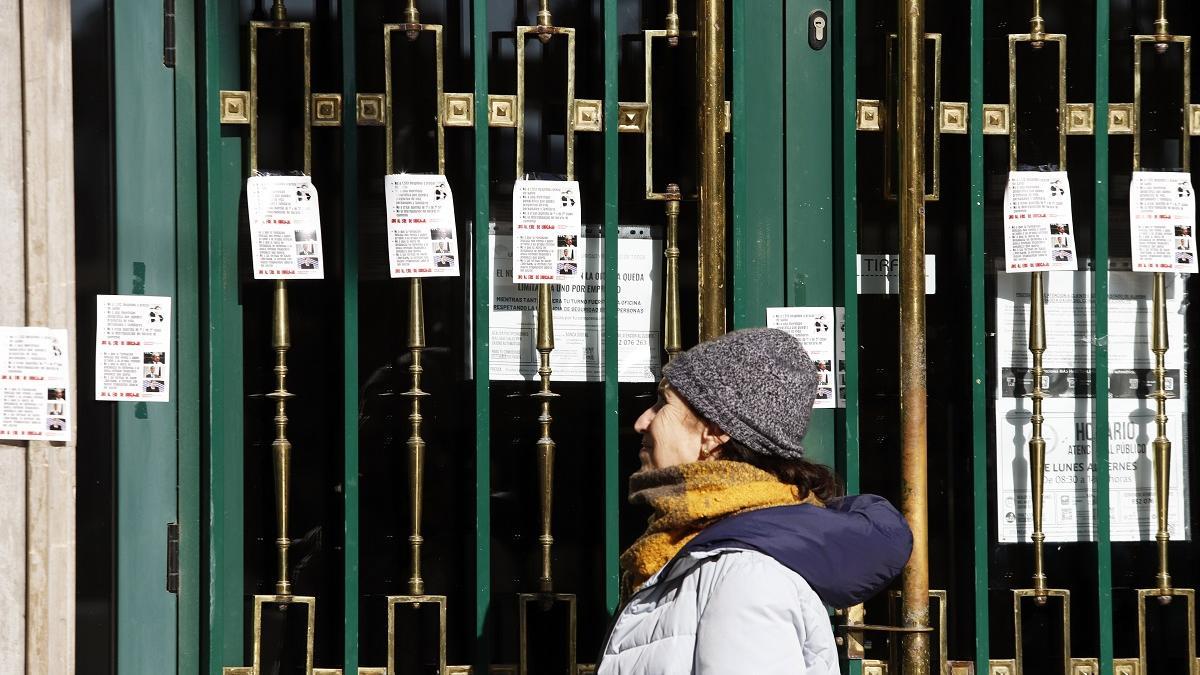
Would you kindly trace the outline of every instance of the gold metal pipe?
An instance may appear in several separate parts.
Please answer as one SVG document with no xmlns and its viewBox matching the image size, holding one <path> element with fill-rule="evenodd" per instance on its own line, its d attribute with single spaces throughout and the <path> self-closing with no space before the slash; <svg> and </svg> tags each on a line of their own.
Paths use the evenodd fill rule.
<svg viewBox="0 0 1200 675">
<path fill-rule="evenodd" d="M 725 0 L 698 0 L 698 17 L 699 61 L 698 69 L 700 156 L 699 212 L 699 337 L 702 342 L 720 336 L 726 332 L 726 290 L 725 285 L 726 211 L 724 107 L 725 51 L 724 24 Z"/>
<path fill-rule="evenodd" d="M 553 19 L 549 7 L 548 0 L 539 0 L 539 10 L 537 14 L 536 21 L 538 30 L 537 35 L 539 41 L 543 44 L 548 44 L 552 37 L 552 32 L 548 31 L 553 27 Z"/>
<path fill-rule="evenodd" d="M 1030 21 L 1030 34 L 1031 46 L 1036 49 L 1040 49 L 1044 44 L 1045 34 L 1045 23 L 1041 13 L 1041 4 L 1040 0 L 1033 0 L 1033 15 Z"/>
<path fill-rule="evenodd" d="M 541 402 L 539 418 L 540 436 L 537 442 L 541 532 L 539 538 L 541 549 L 541 573 L 539 579 L 539 590 L 544 593 L 551 593 L 553 588 L 551 556 L 554 539 L 552 535 L 553 473 L 556 445 L 551 435 L 551 401 L 558 396 L 549 389 L 551 376 L 550 355 L 554 348 L 553 316 L 552 311 L 552 285 L 541 284 L 538 291 L 537 330 L 537 348 L 539 359 L 540 390 L 533 397 Z"/>
<path fill-rule="evenodd" d="M 900 169 L 899 204 L 901 271 L 900 324 L 901 507 L 913 533 L 913 551 L 902 575 L 901 625 L 907 628 L 929 626 L 928 492 L 926 419 L 927 415 L 924 256 L 925 236 L 924 213 L 925 194 L 924 147 L 924 0 L 899 0 L 900 75 L 899 128 Z M 930 640 L 928 633 L 914 632 L 901 637 L 902 671 L 904 675 L 929 675 Z"/>
<path fill-rule="evenodd" d="M 415 4 L 415 0 L 408 0 L 407 5 L 402 16 L 406 38 L 411 41 L 415 41 L 419 35 L 422 29 L 420 14 Z"/>
<path fill-rule="evenodd" d="M 283 0 L 274 0 L 271 11 L 272 20 L 279 22 L 287 21 L 287 11 Z"/>
<path fill-rule="evenodd" d="M 1032 431 L 1029 443 L 1032 495 L 1034 560 L 1033 586 L 1035 602 L 1043 606 L 1047 601 L 1043 551 L 1045 536 L 1043 529 L 1043 512 L 1045 457 L 1046 444 L 1043 434 L 1043 406 L 1044 392 L 1042 388 L 1043 366 L 1043 356 L 1046 349 L 1045 312 L 1043 277 L 1042 272 L 1033 272 L 1030 276 L 1030 292 L 1031 302 L 1028 344 L 1032 357 Z"/>
<path fill-rule="evenodd" d="M 1153 444 L 1155 459 L 1155 483 L 1158 527 L 1156 535 L 1159 569 L 1156 578 L 1157 588 L 1161 591 L 1170 591 L 1172 584 L 1168 568 L 1168 547 L 1170 536 L 1168 527 L 1171 442 L 1167 434 L 1167 422 L 1166 403 L 1168 396 L 1166 385 L 1165 355 L 1169 348 L 1166 302 L 1165 273 L 1157 272 L 1153 274 L 1152 338 L 1151 349 L 1155 356 L 1156 406 L 1156 424 L 1157 434 Z M 1169 603 L 1171 595 L 1160 596 L 1160 602 Z"/>
<path fill-rule="evenodd" d="M 422 436 L 423 416 L 421 410 L 421 400 L 428 394 L 421 389 L 422 363 L 422 353 L 426 345 L 425 338 L 422 279 L 413 277 L 411 281 L 410 291 L 408 341 L 411 357 L 411 389 L 404 394 L 411 399 L 410 415 L 411 435 L 407 442 L 411 521 L 409 538 L 411 562 L 411 576 L 408 583 L 410 595 L 424 595 L 424 584 L 421 574 L 421 566 L 423 538 L 421 532 L 423 505 L 423 479 L 426 444 Z"/>
<path fill-rule="evenodd" d="M 276 594 L 285 596 L 291 595 L 291 585 L 288 575 L 288 555 L 290 544 L 288 533 L 288 522 L 290 487 L 290 464 L 291 444 L 287 437 L 288 421 L 286 403 L 293 395 L 286 390 L 287 366 L 287 353 L 290 348 L 290 333 L 287 290 L 285 281 L 277 280 L 274 287 L 272 345 L 276 355 L 274 371 L 276 379 L 276 389 L 266 396 L 276 404 L 274 421 L 276 433 L 272 446 L 275 492 L 275 507 L 278 535 L 276 540 L 278 569 L 278 579 L 276 583 Z"/>
<path fill-rule="evenodd" d="M 679 45 L 680 29 L 680 21 L 678 11 L 678 0 L 670 0 L 668 12 L 666 16 L 665 23 L 667 42 L 670 47 L 675 47 Z"/>
<path fill-rule="evenodd" d="M 665 288 L 663 341 L 668 363 L 682 350 L 679 283 L 678 270 L 680 254 L 678 239 L 678 226 L 681 194 L 678 184 L 672 183 L 667 186 L 667 195 L 668 199 L 665 203 L 667 221 L 665 254 Z"/>
<path fill-rule="evenodd" d="M 1156 51 L 1161 54 L 1167 51 L 1169 42 L 1171 37 L 1168 20 L 1166 14 L 1166 0 L 1158 0 L 1157 5 L 1157 16 L 1154 22 L 1154 36 L 1157 42 L 1155 46 Z"/>
</svg>

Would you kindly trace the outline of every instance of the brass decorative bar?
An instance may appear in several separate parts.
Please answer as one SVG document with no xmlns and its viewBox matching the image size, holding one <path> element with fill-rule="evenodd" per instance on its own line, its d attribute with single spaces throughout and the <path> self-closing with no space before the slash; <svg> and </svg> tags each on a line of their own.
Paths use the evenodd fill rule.
<svg viewBox="0 0 1200 675">
<path fill-rule="evenodd" d="M 699 337 L 702 342 L 726 333 L 725 251 L 726 247 L 725 141 L 724 122 L 725 39 L 724 32 L 725 0 L 698 0 L 699 65 L 698 70 L 700 158 L 699 205 Z"/>
<path fill-rule="evenodd" d="M 552 548 L 554 542 L 551 519 L 553 499 L 553 473 L 556 445 L 551 434 L 552 420 L 551 403 L 559 395 L 551 391 L 550 385 L 552 372 L 550 356 L 554 348 L 554 335 L 551 284 L 540 284 L 538 291 L 537 318 L 537 341 L 536 346 L 539 356 L 539 367 L 540 389 L 532 396 L 539 402 L 540 408 L 538 419 L 540 434 L 537 444 L 537 456 L 539 476 L 540 516 L 541 531 L 538 539 L 541 549 L 541 572 L 538 583 L 540 592 L 549 593 L 553 590 L 552 563 Z"/>
<path fill-rule="evenodd" d="M 675 198 L 665 201 L 667 222 L 665 249 L 665 288 L 663 341 L 668 363 L 682 350 L 679 283 L 678 270 L 680 251 L 678 241 L 678 234 L 680 206 L 680 192 L 678 184 L 672 183 L 667 186 L 667 195 Z"/>
<path fill-rule="evenodd" d="M 1035 602 L 1045 605 L 1047 593 L 1043 546 L 1045 535 L 1043 528 L 1044 477 L 1046 444 L 1043 434 L 1043 406 L 1044 392 L 1042 386 L 1044 353 L 1046 348 L 1045 313 L 1045 295 L 1043 285 L 1043 273 L 1033 271 L 1030 275 L 1030 311 L 1028 344 L 1032 357 L 1031 426 L 1031 437 L 1029 443 L 1032 498 L 1033 531 L 1031 537 L 1034 547 L 1034 566 L 1033 581 Z"/>
<path fill-rule="evenodd" d="M 912 554 L 902 573 L 901 626 L 908 628 L 929 626 L 928 494 L 926 417 L 927 413 L 925 321 L 925 229 L 924 112 L 925 106 L 923 49 L 925 37 L 925 0 L 900 0 L 898 9 L 900 50 L 899 143 L 900 156 L 899 207 L 901 268 L 900 327 L 901 508 L 914 536 Z M 901 639 L 901 657 L 904 675 L 929 675 L 930 640 L 927 633 L 905 633 Z"/>
<path fill-rule="evenodd" d="M 1018 136 L 1017 113 L 1018 108 L 1017 87 L 1017 68 L 1016 45 L 1021 42 L 1029 42 L 1033 48 L 1040 49 L 1050 42 L 1057 43 L 1059 57 L 1058 76 L 1058 158 L 1059 170 L 1065 171 L 1067 162 L 1066 149 L 1067 123 L 1066 118 L 1068 106 L 1067 101 L 1066 69 L 1067 61 L 1067 35 L 1044 33 L 1044 24 L 1039 16 L 1034 16 L 1043 29 L 1041 33 L 1015 34 L 1008 34 L 1008 79 L 1009 101 L 1007 114 L 1009 143 L 1009 171 L 1017 171 L 1017 146 Z"/>
<path fill-rule="evenodd" d="M 1169 396 L 1166 389 L 1165 355 L 1169 348 L 1166 305 L 1165 274 L 1157 271 L 1153 276 L 1152 321 L 1152 338 L 1151 349 L 1154 355 L 1155 363 L 1156 437 L 1153 442 L 1155 462 L 1155 475 L 1154 480 L 1157 499 L 1157 526 L 1156 539 L 1158 551 L 1158 572 L 1156 576 L 1157 587 L 1160 592 L 1169 591 L 1172 587 L 1168 564 L 1168 547 L 1170 539 L 1168 520 L 1171 453 L 1171 442 L 1168 436 L 1166 402 Z M 1165 594 L 1159 599 L 1170 599 Z"/>
<path fill-rule="evenodd" d="M 422 279 L 415 277 L 410 280 L 410 290 L 408 342 L 411 358 L 409 369 L 411 376 L 411 387 L 404 395 L 411 400 L 410 416 L 411 434 L 406 444 L 409 453 L 408 464 L 410 495 L 410 533 L 409 537 L 411 568 L 411 575 L 408 583 L 410 595 L 424 595 L 424 582 L 421 576 L 421 563 L 423 538 L 421 532 L 423 504 L 423 481 L 426 443 L 422 436 L 423 416 L 421 410 L 421 399 L 429 395 L 421 389 L 422 363 L 422 353 L 426 346 L 422 286 Z"/>
<path fill-rule="evenodd" d="M 1142 170 L 1141 148 L 1142 144 L 1142 75 L 1141 70 L 1143 45 L 1154 44 L 1157 54 L 1164 54 L 1170 44 L 1179 44 L 1183 50 L 1181 84 L 1184 109 L 1188 110 L 1190 106 L 1191 36 L 1163 34 L 1165 35 L 1133 35 L 1134 62 L 1133 77 L 1134 100 L 1132 106 L 1133 154 L 1133 171 Z M 1180 166 L 1185 171 L 1190 170 L 1190 145 L 1191 139 L 1189 115 L 1184 112 L 1180 132 Z M 1164 17 L 1161 23 L 1165 30 L 1167 23 Z"/>
<path fill-rule="evenodd" d="M 276 0 L 272 10 L 273 21 L 250 21 L 249 26 L 250 90 L 249 94 L 250 142 L 248 160 L 250 176 L 256 174 L 259 169 L 259 107 L 258 103 L 259 79 L 258 65 L 259 31 L 298 30 L 302 32 L 303 54 L 303 74 L 304 88 L 302 100 L 303 130 L 303 173 L 311 176 L 312 146 L 312 116 L 310 112 L 312 98 L 311 83 L 311 25 L 308 21 L 291 22 L 286 20 L 286 8 L 281 0 Z"/>
<path fill-rule="evenodd" d="M 275 511 L 277 526 L 277 571 L 276 594 L 283 596 L 291 595 L 291 584 L 288 571 L 288 555 L 290 544 L 288 533 L 288 523 L 290 488 L 291 443 L 287 437 L 288 420 L 286 406 L 288 401 L 293 395 L 286 390 L 287 368 L 287 353 L 291 345 L 286 281 L 276 280 L 274 284 L 272 319 L 272 346 L 275 352 L 275 367 L 276 388 L 266 396 L 275 403 L 275 438 L 272 445 L 275 493 Z"/>
<path fill-rule="evenodd" d="M 384 106 L 386 154 L 385 152 L 386 171 L 389 175 L 395 172 L 393 149 L 394 135 L 394 127 L 392 121 L 393 100 L 395 87 L 392 67 L 393 33 L 402 32 L 409 41 L 415 41 L 422 31 L 432 33 L 434 37 L 436 102 L 438 123 L 435 130 L 437 147 L 438 173 L 445 174 L 445 123 L 447 119 L 446 96 L 444 89 L 444 53 L 443 26 L 439 24 L 422 24 L 417 21 L 407 22 L 409 18 L 419 18 L 419 12 L 410 2 L 411 14 L 405 9 L 405 23 L 384 25 L 384 65 L 385 81 Z"/>
</svg>

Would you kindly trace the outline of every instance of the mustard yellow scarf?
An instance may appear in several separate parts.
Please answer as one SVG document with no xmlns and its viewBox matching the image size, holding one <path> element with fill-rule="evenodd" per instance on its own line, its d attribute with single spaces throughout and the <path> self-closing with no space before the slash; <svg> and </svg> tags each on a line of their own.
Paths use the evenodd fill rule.
<svg viewBox="0 0 1200 675">
<path fill-rule="evenodd" d="M 780 482 L 774 475 L 744 462 L 721 460 L 712 460 L 679 465 L 674 467 L 639 471 L 631 476 L 629 486 L 629 503 L 649 505 L 653 510 L 646 531 L 619 557 L 623 573 L 623 589 L 626 596 L 636 590 L 663 567 L 693 538 L 709 525 L 723 517 L 767 507 L 805 503 L 822 505 L 821 501 L 811 493 L 802 499 L 797 486 Z"/>
</svg>

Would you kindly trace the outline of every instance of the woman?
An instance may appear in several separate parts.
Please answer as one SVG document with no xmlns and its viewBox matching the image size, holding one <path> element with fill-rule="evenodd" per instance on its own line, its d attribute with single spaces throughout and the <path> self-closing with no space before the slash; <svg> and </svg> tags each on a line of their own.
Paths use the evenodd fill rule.
<svg viewBox="0 0 1200 675">
<path fill-rule="evenodd" d="M 834 675 L 840 672 L 827 606 L 846 607 L 861 602 L 884 588 L 905 564 L 911 551 L 912 535 L 903 518 L 885 500 L 870 495 L 837 499 L 838 483 L 828 468 L 806 461 L 802 444 L 815 395 L 818 374 L 798 340 L 777 329 L 748 329 L 701 344 L 676 358 L 665 368 L 657 402 L 637 419 L 634 429 L 642 435 L 641 469 L 630 478 L 630 502 L 652 508 L 647 531 L 620 557 L 627 602 L 614 621 L 598 667 L 598 675 L 769 674 Z"/>
</svg>

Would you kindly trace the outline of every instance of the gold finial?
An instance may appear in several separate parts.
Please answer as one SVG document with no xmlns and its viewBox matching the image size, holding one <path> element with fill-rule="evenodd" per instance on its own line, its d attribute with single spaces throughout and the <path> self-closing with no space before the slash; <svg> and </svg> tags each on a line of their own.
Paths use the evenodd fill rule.
<svg viewBox="0 0 1200 675">
<path fill-rule="evenodd" d="M 1041 49 L 1045 43 L 1045 23 L 1040 10 L 1040 0 L 1034 0 L 1033 16 L 1030 21 L 1031 26 L 1030 33 L 1031 47 L 1034 49 Z"/>
<path fill-rule="evenodd" d="M 1155 29 L 1154 36 L 1156 41 L 1155 48 L 1157 53 L 1162 54 L 1166 52 L 1168 48 L 1168 43 L 1171 37 L 1169 30 L 1169 24 L 1166 14 L 1166 0 L 1158 0 L 1157 7 L 1157 17 L 1153 24 Z"/>
<path fill-rule="evenodd" d="M 552 15 L 548 6 L 548 0 L 540 0 L 537 16 L 537 24 L 538 30 L 536 34 L 539 41 L 543 44 L 548 44 L 553 34 L 547 29 L 551 29 L 553 25 Z"/>
<path fill-rule="evenodd" d="M 283 0 L 274 0 L 271 12 L 272 20 L 279 22 L 287 21 L 287 11 Z"/>
<path fill-rule="evenodd" d="M 409 0 L 403 14 L 403 21 L 406 38 L 410 41 L 415 41 L 419 36 L 421 29 L 421 23 L 420 14 L 415 5 L 415 0 Z"/>
<path fill-rule="evenodd" d="M 667 42 L 670 47 L 675 47 L 679 45 L 680 25 L 677 0 L 670 0 L 669 10 L 666 16 L 666 30 Z"/>
</svg>

